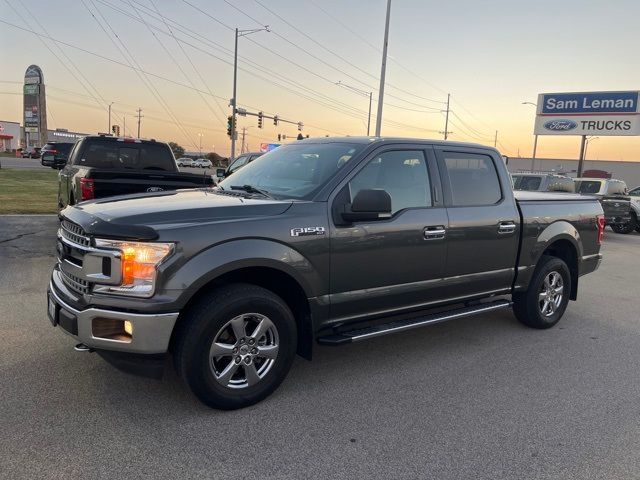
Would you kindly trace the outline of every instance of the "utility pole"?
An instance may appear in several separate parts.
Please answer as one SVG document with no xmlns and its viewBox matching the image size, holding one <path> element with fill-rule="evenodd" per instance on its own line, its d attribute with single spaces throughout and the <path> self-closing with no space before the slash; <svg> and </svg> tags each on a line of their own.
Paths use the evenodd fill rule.
<svg viewBox="0 0 640 480">
<path fill-rule="evenodd" d="M 126 115 L 123 114 L 123 136 L 126 137 Z"/>
<path fill-rule="evenodd" d="M 108 128 L 107 133 L 111 134 L 111 108 L 114 102 L 111 102 L 108 106 Z"/>
<path fill-rule="evenodd" d="M 582 135 L 581 138 L 580 154 L 579 159 L 578 169 L 577 173 L 577 177 L 582 177 L 583 167 L 586 148 L 586 135 Z"/>
<path fill-rule="evenodd" d="M 391 0 L 387 0 L 387 4 L 385 28 L 382 60 L 380 82 L 377 113 L 376 124 L 376 136 L 381 136 L 381 131 L 382 117 L 383 103 L 385 80 L 387 54 L 388 40 L 391 4 Z"/>
<path fill-rule="evenodd" d="M 236 124 L 237 118 L 237 75 L 238 43 L 238 38 L 244 36 L 263 31 L 270 31 L 267 24 L 264 28 L 241 30 L 235 28 L 234 59 L 233 86 L 233 96 L 231 100 L 230 105 L 232 108 L 231 142 L 231 151 L 230 160 L 235 159 L 235 154 L 237 134 Z"/>
<path fill-rule="evenodd" d="M 335 82 L 336 85 L 344 87 L 355 92 L 364 96 L 369 96 L 368 122 L 367 123 L 367 136 L 370 136 L 371 111 L 372 105 L 372 91 L 368 92 L 349 85 L 345 84 L 340 81 Z"/>
<path fill-rule="evenodd" d="M 141 122 L 142 114 L 141 116 L 142 109 L 139 107 L 138 111 L 137 109 L 138 114 L 137 131 L 137 138 L 140 138 L 140 134 Z"/>
<path fill-rule="evenodd" d="M 243 127 L 242 130 L 242 137 L 241 150 L 241 154 L 244 153 L 245 153 L 245 143 L 246 131 L 246 127 Z"/>
<path fill-rule="evenodd" d="M 496 129 L 495 133 L 494 144 L 494 148 L 497 148 L 497 140 L 498 136 L 498 132 Z"/>
<path fill-rule="evenodd" d="M 447 104 L 446 110 L 445 123 L 444 136 L 444 140 L 447 140 L 449 132 L 448 131 L 448 123 L 450 107 L 450 94 L 447 94 L 447 101 L 446 106 Z"/>
</svg>

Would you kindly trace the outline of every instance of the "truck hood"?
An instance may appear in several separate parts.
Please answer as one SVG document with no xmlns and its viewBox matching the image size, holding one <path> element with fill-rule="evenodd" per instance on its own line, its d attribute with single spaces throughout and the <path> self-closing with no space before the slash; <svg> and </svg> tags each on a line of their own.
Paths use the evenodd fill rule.
<svg viewBox="0 0 640 480">
<path fill-rule="evenodd" d="M 83 227 L 87 234 L 106 237 L 125 238 L 144 240 L 151 240 L 159 237 L 156 230 L 198 223 L 257 218 L 282 214 L 292 205 L 292 201 L 255 198 L 218 193 L 210 189 L 158 192 L 114 197 L 92 201 L 83 202 L 63 210 L 60 215 Z"/>
</svg>

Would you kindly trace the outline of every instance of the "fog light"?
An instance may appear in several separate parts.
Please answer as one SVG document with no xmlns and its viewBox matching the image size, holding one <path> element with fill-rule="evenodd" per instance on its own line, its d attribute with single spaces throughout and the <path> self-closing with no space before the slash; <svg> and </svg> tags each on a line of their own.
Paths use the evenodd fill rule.
<svg viewBox="0 0 640 480">
<path fill-rule="evenodd" d="M 124 321 L 124 331 L 130 336 L 134 335 L 133 334 L 133 326 L 131 322 L 129 321 Z"/>
</svg>

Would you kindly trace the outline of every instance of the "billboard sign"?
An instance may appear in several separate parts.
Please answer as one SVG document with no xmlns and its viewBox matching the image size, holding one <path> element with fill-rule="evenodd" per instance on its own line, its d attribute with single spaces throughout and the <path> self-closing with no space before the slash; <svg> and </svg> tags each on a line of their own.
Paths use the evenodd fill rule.
<svg viewBox="0 0 640 480">
<path fill-rule="evenodd" d="M 534 131 L 535 135 L 588 135 L 611 136 L 631 136 L 640 135 L 640 104 L 638 91 L 622 91 L 618 92 L 551 93 L 538 95 L 537 112 Z"/>
</svg>

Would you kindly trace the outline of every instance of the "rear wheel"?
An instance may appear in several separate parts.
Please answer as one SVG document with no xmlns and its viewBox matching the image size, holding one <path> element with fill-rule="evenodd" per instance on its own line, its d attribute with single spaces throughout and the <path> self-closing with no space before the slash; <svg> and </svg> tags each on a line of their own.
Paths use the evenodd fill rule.
<svg viewBox="0 0 640 480">
<path fill-rule="evenodd" d="M 237 284 L 220 288 L 204 298 L 181 319 L 180 329 L 177 333 L 174 351 L 174 358 L 176 369 L 197 397 L 208 406 L 221 409 L 237 409 L 257 403 L 271 394 L 285 378 L 294 359 L 297 340 L 296 324 L 292 313 L 282 299 L 264 288 L 245 284 Z"/>
<path fill-rule="evenodd" d="M 533 328 L 545 329 L 554 326 L 563 315 L 567 307 L 571 290 L 571 277 L 569 269 L 564 261 L 556 257 L 544 255 L 538 264 L 526 292 L 514 294 L 513 298 L 514 304 L 513 308 L 516 316 L 522 323 Z"/>
<path fill-rule="evenodd" d="M 611 227 L 614 232 L 622 234 L 628 234 L 632 232 L 638 228 L 638 220 L 635 212 L 631 212 L 631 217 L 628 222 L 624 224 L 620 224 L 612 225 Z"/>
</svg>

